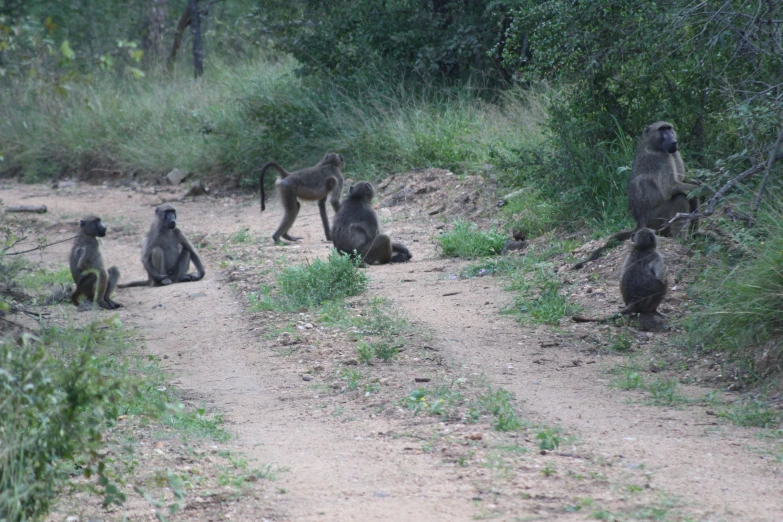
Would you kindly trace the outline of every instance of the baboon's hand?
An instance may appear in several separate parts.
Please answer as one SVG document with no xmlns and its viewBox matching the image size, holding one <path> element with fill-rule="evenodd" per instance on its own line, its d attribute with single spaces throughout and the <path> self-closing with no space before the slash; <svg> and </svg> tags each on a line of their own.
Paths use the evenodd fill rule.
<svg viewBox="0 0 783 522">
<path fill-rule="evenodd" d="M 163 279 L 160 282 L 161 285 L 168 285 L 172 284 L 172 280 L 169 278 L 167 277 Z"/>
</svg>

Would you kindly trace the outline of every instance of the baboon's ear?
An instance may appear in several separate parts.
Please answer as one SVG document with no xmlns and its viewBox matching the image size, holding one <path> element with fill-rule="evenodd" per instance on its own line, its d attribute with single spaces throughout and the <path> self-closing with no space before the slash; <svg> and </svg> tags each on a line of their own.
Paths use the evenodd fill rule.
<svg viewBox="0 0 783 522">
<path fill-rule="evenodd" d="M 646 126 L 643 132 L 645 135 L 649 133 L 651 129 L 651 127 L 653 126 L 650 125 Z"/>
<path fill-rule="evenodd" d="M 87 223 L 83 220 L 80 220 L 79 224 L 80 228 L 84 228 L 86 224 Z"/>
<path fill-rule="evenodd" d="M 354 191 L 354 189 L 355 185 L 351 185 L 349 189 L 348 195 L 353 195 Z"/>
</svg>

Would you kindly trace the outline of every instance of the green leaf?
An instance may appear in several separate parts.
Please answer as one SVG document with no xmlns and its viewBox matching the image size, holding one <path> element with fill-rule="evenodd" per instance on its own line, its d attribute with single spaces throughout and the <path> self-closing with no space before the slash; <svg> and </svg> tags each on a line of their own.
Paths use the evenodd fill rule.
<svg viewBox="0 0 783 522">
<path fill-rule="evenodd" d="M 127 70 L 132 74 L 135 79 L 139 79 L 145 77 L 145 73 L 141 70 L 137 68 L 131 67 L 127 67 Z"/>
<path fill-rule="evenodd" d="M 75 53 L 71 48 L 68 40 L 64 40 L 61 45 L 60 50 L 62 55 L 66 60 L 71 61 L 75 58 Z"/>
</svg>

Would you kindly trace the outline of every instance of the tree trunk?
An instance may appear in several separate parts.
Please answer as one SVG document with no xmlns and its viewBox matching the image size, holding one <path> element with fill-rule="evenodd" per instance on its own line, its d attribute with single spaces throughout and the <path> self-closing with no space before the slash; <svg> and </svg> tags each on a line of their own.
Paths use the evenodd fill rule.
<svg viewBox="0 0 783 522">
<path fill-rule="evenodd" d="M 174 64 L 177 53 L 181 45 L 183 35 L 186 28 L 191 22 L 191 12 L 189 6 L 188 6 L 183 13 L 178 23 L 171 49 L 167 62 L 167 67 L 169 71 L 173 71 Z"/>
<path fill-rule="evenodd" d="M 198 4 L 198 0 L 190 0 L 188 1 L 191 20 L 191 27 L 193 35 L 193 56 L 194 74 L 197 79 L 203 75 L 203 50 L 201 38 L 200 19 Z"/>
<path fill-rule="evenodd" d="M 142 47 L 147 55 L 152 59 L 156 60 L 163 56 L 163 32 L 165 25 L 167 10 L 167 4 L 168 0 L 148 0 L 148 7 L 146 21 L 146 29 L 142 41 Z"/>
</svg>

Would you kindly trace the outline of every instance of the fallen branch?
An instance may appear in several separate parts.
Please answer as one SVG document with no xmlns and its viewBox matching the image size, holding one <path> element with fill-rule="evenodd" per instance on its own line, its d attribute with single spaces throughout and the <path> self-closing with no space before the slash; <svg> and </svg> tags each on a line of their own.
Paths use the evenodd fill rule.
<svg viewBox="0 0 783 522">
<path fill-rule="evenodd" d="M 769 158 L 766 164 L 764 177 L 763 177 L 751 209 L 753 213 L 757 212 L 770 172 L 772 163 L 773 163 L 781 144 L 783 140 L 783 126 L 778 135 L 775 143 L 770 152 Z"/>
<path fill-rule="evenodd" d="M 30 205 L 17 205 L 15 206 L 10 206 L 6 207 L 6 212 L 11 213 L 22 213 L 26 212 L 33 213 L 46 213 L 47 209 L 46 205 L 28 206 Z"/>
<path fill-rule="evenodd" d="M 17 252 L 12 252 L 10 253 L 6 252 L 2 252 L 6 256 L 10 256 L 23 254 L 46 248 L 50 246 L 69 241 L 74 239 L 79 236 L 74 236 L 69 238 L 58 241 L 37 246 L 37 247 L 23 251 Z"/>
<path fill-rule="evenodd" d="M 686 219 L 691 220 L 706 217 L 713 214 L 717 205 L 723 196 L 732 188 L 741 181 L 763 170 L 774 161 L 783 157 L 783 153 L 778 153 L 773 156 L 768 161 L 760 163 L 748 169 L 730 180 L 710 198 L 705 210 L 703 212 L 683 213 L 677 213 L 668 223 L 670 224 L 680 219 Z"/>
</svg>

